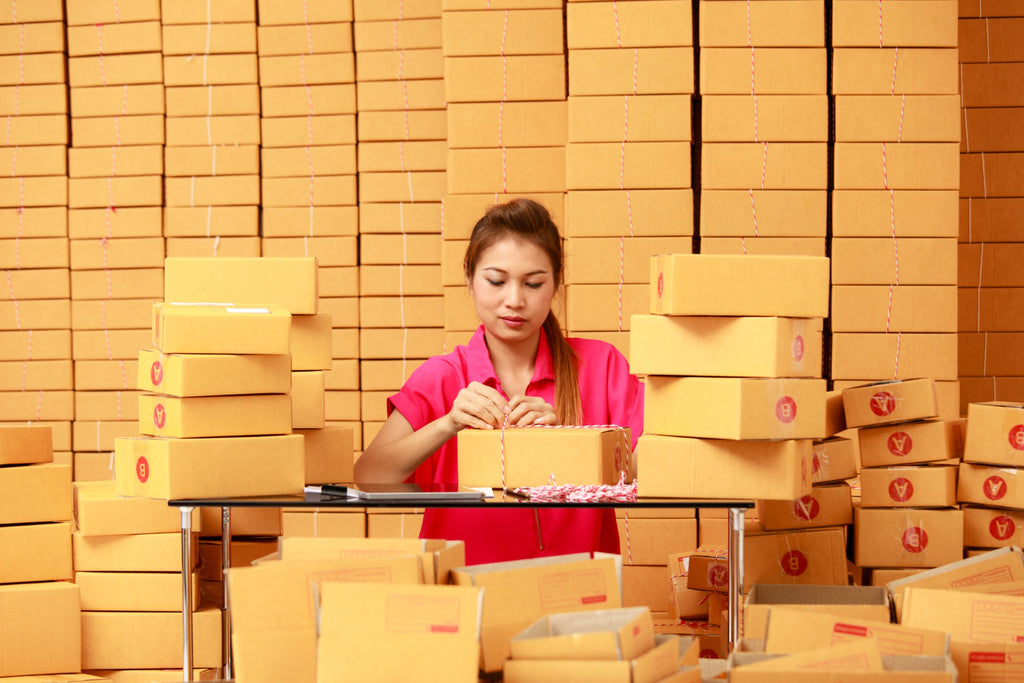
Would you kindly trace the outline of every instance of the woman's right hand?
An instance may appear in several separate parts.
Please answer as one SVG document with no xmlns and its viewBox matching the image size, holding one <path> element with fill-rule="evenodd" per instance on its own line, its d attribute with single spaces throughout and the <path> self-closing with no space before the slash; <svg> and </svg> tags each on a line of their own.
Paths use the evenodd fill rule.
<svg viewBox="0 0 1024 683">
<path fill-rule="evenodd" d="M 504 421 L 508 407 L 508 403 L 501 393 L 495 389 L 479 382 L 474 381 L 459 392 L 448 415 L 449 422 L 453 431 L 457 432 L 469 427 L 484 429 L 493 429 L 502 425 Z"/>
</svg>

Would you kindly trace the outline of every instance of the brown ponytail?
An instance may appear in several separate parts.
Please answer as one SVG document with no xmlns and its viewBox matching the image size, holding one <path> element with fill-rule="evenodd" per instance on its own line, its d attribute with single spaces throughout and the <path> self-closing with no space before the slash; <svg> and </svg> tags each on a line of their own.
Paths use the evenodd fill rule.
<svg viewBox="0 0 1024 683">
<path fill-rule="evenodd" d="M 562 285 L 563 259 L 561 237 L 546 208 L 532 199 L 518 198 L 503 204 L 497 204 L 487 211 L 474 227 L 464 260 L 464 269 L 467 279 L 472 279 L 481 253 L 497 241 L 509 235 L 537 245 L 550 257 L 556 289 Z M 578 357 L 565 338 L 554 312 L 550 310 L 543 324 L 551 354 L 555 379 L 555 412 L 561 425 L 579 425 L 583 419 L 578 378 Z"/>
</svg>

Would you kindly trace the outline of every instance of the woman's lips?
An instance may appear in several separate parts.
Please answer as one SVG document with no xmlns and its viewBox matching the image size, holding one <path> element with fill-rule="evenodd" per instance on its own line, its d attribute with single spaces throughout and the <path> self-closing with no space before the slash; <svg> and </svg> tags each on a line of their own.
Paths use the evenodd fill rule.
<svg viewBox="0 0 1024 683">
<path fill-rule="evenodd" d="M 508 326 L 512 327 L 516 327 L 520 326 L 525 323 L 525 319 L 517 317 L 502 317 L 502 319 Z"/>
</svg>

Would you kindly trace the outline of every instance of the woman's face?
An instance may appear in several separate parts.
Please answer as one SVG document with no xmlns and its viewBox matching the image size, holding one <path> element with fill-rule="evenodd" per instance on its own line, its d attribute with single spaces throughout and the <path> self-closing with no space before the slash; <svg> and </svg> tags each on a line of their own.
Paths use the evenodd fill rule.
<svg viewBox="0 0 1024 683">
<path fill-rule="evenodd" d="M 508 343 L 513 343 L 535 338 L 550 310 L 556 287 L 551 261 L 545 252 L 537 245 L 505 236 L 480 254 L 476 269 L 468 283 L 470 293 L 474 300 L 477 313 L 490 336 Z"/>
</svg>

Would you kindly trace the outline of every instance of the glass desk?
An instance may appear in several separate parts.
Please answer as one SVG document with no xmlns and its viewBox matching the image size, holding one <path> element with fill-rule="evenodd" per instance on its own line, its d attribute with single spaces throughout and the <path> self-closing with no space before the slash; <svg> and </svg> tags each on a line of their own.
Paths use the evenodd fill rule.
<svg viewBox="0 0 1024 683">
<path fill-rule="evenodd" d="M 544 502 L 532 501 L 496 491 L 494 498 L 480 500 L 415 502 L 387 500 L 358 500 L 313 493 L 302 495 L 232 498 L 187 498 L 170 500 L 169 505 L 180 509 L 182 566 L 182 613 L 183 671 L 189 681 L 194 680 L 191 600 L 192 593 L 189 568 L 192 551 L 192 532 L 191 515 L 194 508 L 221 508 L 222 568 L 230 568 L 230 513 L 232 508 L 425 508 L 429 507 L 440 508 L 546 508 L 701 509 L 728 509 L 728 608 L 727 641 L 730 649 L 739 638 L 739 611 L 742 605 L 743 575 L 743 544 L 745 511 L 754 507 L 754 500 L 733 500 L 642 498 L 634 502 L 603 501 L 599 502 Z M 232 677 L 230 625 L 230 613 L 225 590 L 223 645 L 224 651 L 224 679 Z"/>
</svg>

